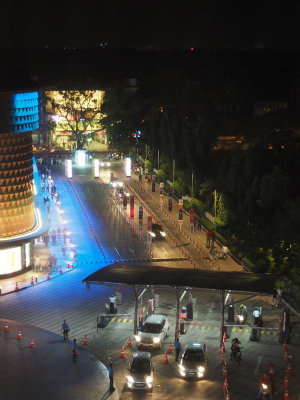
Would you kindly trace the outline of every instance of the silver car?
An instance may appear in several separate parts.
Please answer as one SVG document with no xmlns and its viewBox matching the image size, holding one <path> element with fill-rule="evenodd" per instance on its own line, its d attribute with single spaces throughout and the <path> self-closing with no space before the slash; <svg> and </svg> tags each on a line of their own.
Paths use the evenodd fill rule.
<svg viewBox="0 0 300 400">
<path fill-rule="evenodd" d="M 190 378 L 194 378 L 198 379 L 203 377 L 207 369 L 208 358 L 207 357 L 207 347 L 204 343 L 200 342 L 193 342 L 186 345 L 180 358 L 178 364 L 178 370 L 181 377 Z"/>
<path fill-rule="evenodd" d="M 151 354 L 148 352 L 141 352 L 137 351 L 139 352 L 134 352 L 130 363 L 128 369 L 128 373 L 126 379 L 126 384 L 129 389 L 146 390 L 152 390 L 153 386 L 153 373 L 154 369 L 153 367 Z"/>
<path fill-rule="evenodd" d="M 143 325 L 142 325 L 141 329 L 135 337 L 138 348 L 142 347 L 146 347 L 159 348 L 161 347 L 163 341 L 168 334 L 169 325 L 167 320 L 164 315 L 159 315 L 153 314 L 148 317 Z"/>
</svg>

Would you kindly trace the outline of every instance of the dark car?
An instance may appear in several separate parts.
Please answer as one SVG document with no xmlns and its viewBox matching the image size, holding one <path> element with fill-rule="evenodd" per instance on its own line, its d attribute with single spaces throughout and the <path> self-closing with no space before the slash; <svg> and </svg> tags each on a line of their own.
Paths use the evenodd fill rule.
<svg viewBox="0 0 300 400">
<path fill-rule="evenodd" d="M 152 240 L 159 239 L 164 239 L 166 237 L 166 233 L 162 227 L 162 226 L 157 223 L 153 223 L 152 226 L 152 231 L 150 233 L 152 237 Z"/>
<path fill-rule="evenodd" d="M 187 378 L 194 378 L 198 379 L 203 377 L 206 371 L 207 367 L 208 360 L 207 355 L 207 347 L 205 343 L 199 342 L 193 342 L 186 345 L 181 356 L 178 364 L 178 368 L 180 376 Z"/>
<path fill-rule="evenodd" d="M 128 372 L 126 380 L 127 386 L 129 389 L 146 390 L 153 390 L 153 372 L 154 368 L 153 367 L 151 354 L 148 352 L 142 352 L 136 351 L 138 352 L 134 352 L 128 368 Z"/>
</svg>

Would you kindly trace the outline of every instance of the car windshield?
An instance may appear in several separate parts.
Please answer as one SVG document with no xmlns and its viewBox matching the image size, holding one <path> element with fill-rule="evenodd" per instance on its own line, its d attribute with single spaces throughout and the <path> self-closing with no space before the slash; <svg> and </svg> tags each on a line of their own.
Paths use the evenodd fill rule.
<svg viewBox="0 0 300 400">
<path fill-rule="evenodd" d="M 193 350 L 187 349 L 184 354 L 183 359 L 189 361 L 202 361 L 204 360 L 204 356 L 203 351 L 198 349 L 197 350 Z"/>
<path fill-rule="evenodd" d="M 139 373 L 150 374 L 151 372 L 151 370 L 149 360 L 148 360 L 144 358 L 134 358 L 131 365 L 131 369 L 130 369 L 132 373 Z"/>
<path fill-rule="evenodd" d="M 143 325 L 141 330 L 142 332 L 151 333 L 159 333 L 161 332 L 161 328 L 160 325 L 156 324 L 147 324 L 147 323 Z"/>
</svg>

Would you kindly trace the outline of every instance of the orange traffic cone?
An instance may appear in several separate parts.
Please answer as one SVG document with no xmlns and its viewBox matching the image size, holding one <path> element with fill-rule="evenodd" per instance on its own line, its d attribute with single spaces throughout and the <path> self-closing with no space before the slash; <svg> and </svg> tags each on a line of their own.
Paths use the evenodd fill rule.
<svg viewBox="0 0 300 400">
<path fill-rule="evenodd" d="M 284 343 L 282 347 L 283 350 L 287 350 L 286 340 L 284 340 Z"/>
<path fill-rule="evenodd" d="M 120 355 L 120 358 L 125 358 L 125 354 L 124 347 L 123 345 L 122 347 Z"/>
<path fill-rule="evenodd" d="M 172 342 L 171 341 L 168 351 L 171 355 L 173 353 L 173 349 Z"/>
<path fill-rule="evenodd" d="M 284 395 L 284 400 L 290 400 L 288 393 L 288 391 L 286 388 Z"/>
<path fill-rule="evenodd" d="M 288 380 L 288 376 L 286 373 L 283 385 L 284 386 L 287 388 L 289 385 Z"/>
<path fill-rule="evenodd" d="M 282 316 L 280 316 L 278 323 L 278 325 L 279 327 L 283 325 L 282 320 Z"/>
<path fill-rule="evenodd" d="M 225 362 L 223 369 L 223 376 L 227 377 L 228 375 L 227 366 Z"/>
<path fill-rule="evenodd" d="M 284 358 L 283 359 L 284 361 L 288 361 L 288 355 L 286 349 L 284 353 Z"/>
<path fill-rule="evenodd" d="M 22 339 L 21 329 L 18 329 L 18 332 L 17 339 L 20 340 Z"/>
<path fill-rule="evenodd" d="M 20 290 L 19 289 L 18 284 L 16 281 L 15 290 L 16 291 Z"/>
<path fill-rule="evenodd" d="M 34 279 L 32 275 L 31 280 L 31 285 L 34 285 Z"/>
<path fill-rule="evenodd" d="M 226 335 L 226 331 L 225 329 L 223 336 L 223 342 L 226 342 L 227 340 Z"/>
<path fill-rule="evenodd" d="M 230 400 L 230 396 L 229 391 L 227 391 L 226 400 Z"/>
<path fill-rule="evenodd" d="M 225 364 L 224 354 L 222 352 L 221 357 L 221 363 L 224 364 Z"/>
<path fill-rule="evenodd" d="M 132 347 L 131 339 L 130 335 L 127 342 L 127 347 Z"/>
<path fill-rule="evenodd" d="M 9 328 L 7 322 L 5 322 L 4 328 L 4 332 L 8 332 L 9 330 Z"/>
<path fill-rule="evenodd" d="M 50 280 L 50 273 L 48 271 L 47 276 L 47 280 Z"/>
<path fill-rule="evenodd" d="M 123 289 L 122 288 L 121 284 L 119 284 L 118 289 L 119 291 Z"/>
<path fill-rule="evenodd" d="M 73 262 L 70 262 L 70 268 L 73 269 Z"/>
<path fill-rule="evenodd" d="M 225 351 L 225 346 L 223 341 L 222 343 L 221 352 L 224 353 L 225 353 L 226 349 Z"/>
<path fill-rule="evenodd" d="M 291 374 L 292 372 L 291 365 L 289 361 L 288 363 L 287 372 L 286 370 L 287 374 Z"/>
<path fill-rule="evenodd" d="M 228 390 L 228 380 L 226 375 L 225 377 L 225 382 L 224 380 L 223 390 L 229 391 Z"/>
<path fill-rule="evenodd" d="M 35 346 L 34 340 L 31 336 L 30 344 L 30 348 L 34 348 Z"/>
<path fill-rule="evenodd" d="M 165 352 L 163 362 L 164 365 L 168 364 L 167 352 Z"/>
<path fill-rule="evenodd" d="M 59 272 L 60 274 L 64 273 L 62 271 L 62 267 L 60 265 Z"/>
<path fill-rule="evenodd" d="M 83 345 L 88 345 L 87 334 L 86 336 L 85 334 L 84 339 Z"/>
</svg>

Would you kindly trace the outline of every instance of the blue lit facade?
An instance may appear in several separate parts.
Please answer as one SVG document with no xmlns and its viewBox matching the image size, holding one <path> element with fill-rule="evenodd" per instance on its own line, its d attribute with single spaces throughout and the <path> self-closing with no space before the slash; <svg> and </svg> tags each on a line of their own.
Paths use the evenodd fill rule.
<svg viewBox="0 0 300 400">
<path fill-rule="evenodd" d="M 32 265 L 33 249 L 33 239 L 41 234 L 42 224 L 37 217 L 40 213 L 39 209 L 35 209 L 34 182 L 34 176 L 32 156 L 32 131 L 39 128 L 39 95 L 37 91 L 11 92 L 0 92 L 0 222 L 0 260 L 5 261 L 0 263 L 0 276 L 5 276 L 16 273 Z"/>
</svg>

